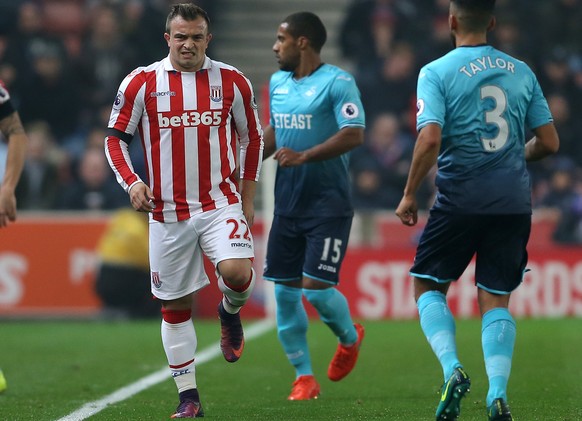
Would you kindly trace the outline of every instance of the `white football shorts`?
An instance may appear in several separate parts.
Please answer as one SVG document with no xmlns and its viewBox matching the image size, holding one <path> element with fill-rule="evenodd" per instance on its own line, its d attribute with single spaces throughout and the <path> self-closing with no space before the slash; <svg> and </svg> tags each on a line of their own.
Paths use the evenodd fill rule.
<svg viewBox="0 0 582 421">
<path fill-rule="evenodd" d="M 254 258 L 253 238 L 242 211 L 241 203 L 226 206 L 226 207 L 197 214 L 187 220 L 173 223 L 161 223 L 150 218 L 149 233 L 149 248 L 152 294 L 159 299 L 164 300 L 178 299 L 209 285 L 209 279 L 204 269 L 203 252 L 216 268 L 220 261 L 233 258 Z"/>
</svg>

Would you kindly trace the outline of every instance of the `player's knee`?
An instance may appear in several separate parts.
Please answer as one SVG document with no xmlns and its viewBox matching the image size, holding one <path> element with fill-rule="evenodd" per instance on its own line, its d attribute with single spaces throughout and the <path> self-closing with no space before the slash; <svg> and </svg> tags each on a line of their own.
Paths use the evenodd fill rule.
<svg viewBox="0 0 582 421">
<path fill-rule="evenodd" d="M 303 293 L 307 300 L 317 309 L 320 314 L 327 314 L 335 310 L 330 306 L 330 299 L 336 291 L 331 288 L 327 289 L 315 290 L 304 289 Z"/>
<path fill-rule="evenodd" d="M 294 337 L 304 335 L 307 333 L 308 327 L 308 323 L 302 323 L 297 320 L 290 320 L 289 323 L 280 323 L 277 327 L 277 332 L 279 340 L 283 340 Z"/>
<path fill-rule="evenodd" d="M 218 271 L 227 285 L 237 286 L 241 286 L 247 283 L 251 280 L 251 272 L 252 264 L 249 259 L 229 259 L 220 262 L 218 265 Z"/>
<path fill-rule="evenodd" d="M 287 285 L 283 283 L 277 282 L 274 289 L 275 297 L 279 307 L 288 306 L 294 308 L 299 301 L 300 303 L 302 296 L 302 292 L 301 288 L 292 287 Z"/>
</svg>

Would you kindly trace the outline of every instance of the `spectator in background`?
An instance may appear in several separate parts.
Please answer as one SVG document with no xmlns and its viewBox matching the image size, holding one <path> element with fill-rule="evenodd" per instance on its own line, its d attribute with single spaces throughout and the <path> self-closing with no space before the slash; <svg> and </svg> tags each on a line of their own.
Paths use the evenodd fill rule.
<svg viewBox="0 0 582 421">
<path fill-rule="evenodd" d="M 352 178 L 352 194 L 354 206 L 359 218 L 360 228 L 360 240 L 369 245 L 376 244 L 378 240 L 375 219 L 376 212 L 387 209 L 394 209 L 398 204 L 406 178 L 412 154 L 413 140 L 407 131 L 402 131 L 398 118 L 393 113 L 381 113 L 373 121 L 370 129 L 366 132 L 364 144 L 352 151 L 350 162 L 350 170 Z"/>
<path fill-rule="evenodd" d="M 117 8 L 104 3 L 94 6 L 91 11 L 92 19 L 86 35 L 82 42 L 81 51 L 75 65 L 80 79 L 84 81 L 82 93 L 84 100 L 85 111 L 83 116 L 85 121 L 89 118 L 96 108 L 106 104 L 110 105 L 111 98 L 115 97 L 118 86 L 117 81 L 121 80 L 138 65 L 137 52 L 144 45 L 144 40 L 140 40 L 136 48 L 131 47 L 125 38 L 122 26 L 123 21 Z"/>
<path fill-rule="evenodd" d="M 580 191 L 582 187 L 578 181 L 577 189 L 569 202 L 565 202 L 560 208 L 555 229 L 552 235 L 552 239 L 558 243 L 572 245 L 582 245 L 582 195 Z"/>
<path fill-rule="evenodd" d="M 415 112 L 414 104 L 416 79 L 415 72 L 416 60 L 415 53 L 411 45 L 407 43 L 398 43 L 392 47 L 391 54 L 380 63 L 374 76 L 363 79 L 359 77 L 358 82 L 362 95 L 362 101 L 367 112 L 367 120 L 372 122 L 378 114 L 385 112 L 393 113 L 397 116 L 401 124 L 408 128 L 411 113 Z"/>
<path fill-rule="evenodd" d="M 522 17 L 515 14 L 506 14 L 508 15 L 501 16 L 496 24 L 496 29 L 492 35 L 492 41 L 496 46 L 496 47 L 521 60 L 529 62 L 528 64 L 533 65 L 533 58 L 532 51 L 529 44 L 529 37 L 524 37 L 519 25 L 519 21 Z"/>
<path fill-rule="evenodd" d="M 354 207 L 360 211 L 370 211 L 384 209 L 395 209 L 400 200 L 410 164 L 414 142 L 408 132 L 401 129 L 401 125 L 397 117 L 392 113 L 381 113 L 373 121 L 370 129 L 366 134 L 364 145 L 354 150 L 351 157 L 350 166 L 353 182 L 353 193 Z"/>
<path fill-rule="evenodd" d="M 67 185 L 62 188 L 58 203 L 59 208 L 65 210 L 114 210 L 128 205 L 128 198 L 119 187 L 113 178 L 105 156 L 102 149 L 94 147 L 88 147 L 85 151 L 78 165 L 77 172 L 77 176 Z"/>
<path fill-rule="evenodd" d="M 61 57 L 66 57 L 66 50 L 62 40 L 48 33 L 44 27 L 43 9 L 36 1 L 24 1 L 18 6 L 16 26 L 13 32 L 8 34 L 6 50 L 4 56 L 5 61 L 0 67 L 5 78 L 5 83 L 15 90 L 19 90 L 25 87 L 35 75 L 35 59 L 42 50 L 48 47 Z M 14 99 L 19 99 L 17 94 Z"/>
<path fill-rule="evenodd" d="M 582 134 L 582 123 L 579 117 L 572 112 L 571 101 L 569 101 L 566 95 L 560 92 L 548 94 L 547 99 L 550 110 L 554 119 L 554 123 L 559 134 L 561 143 L 560 150 L 562 156 L 567 157 L 573 161 L 573 165 L 582 168 L 582 148 L 580 142 L 580 138 Z"/>
<path fill-rule="evenodd" d="M 404 39 L 416 13 L 416 8 L 412 2 L 404 2 L 392 0 L 355 0 L 349 6 L 339 30 L 340 37 L 339 43 L 342 54 L 345 58 L 351 60 L 356 66 L 356 78 L 362 80 L 374 73 L 375 67 L 390 55 L 394 42 Z M 415 31 L 419 26 L 415 25 Z"/>
<path fill-rule="evenodd" d="M 580 182 L 580 172 L 576 167 L 573 161 L 565 157 L 556 159 L 556 160 L 546 193 L 539 201 L 539 207 L 549 211 L 556 224 L 552 237 L 556 242 L 564 244 L 582 244 L 582 185 Z"/>
<path fill-rule="evenodd" d="M 419 64 L 429 62 L 445 54 L 451 50 L 453 46 L 451 40 L 448 23 L 449 13 L 449 6 L 450 0 L 427 0 L 430 5 L 425 5 L 428 11 L 423 17 L 426 23 L 428 30 L 428 35 L 424 38 L 422 42 L 418 42 L 418 38 L 413 38 L 413 44 L 417 52 Z"/>
<path fill-rule="evenodd" d="M 574 196 L 576 196 L 576 185 L 574 175 L 576 169 L 573 161 L 568 158 L 559 158 L 555 160 L 553 173 L 551 174 L 550 181 L 550 185 L 548 191 L 540 200 L 539 206 L 543 208 L 548 208 L 558 210 L 563 209 L 568 207 Z"/>
<path fill-rule="evenodd" d="M 115 212 L 108 222 L 107 226 L 97 246 L 98 264 L 95 283 L 95 291 L 101 300 L 104 307 L 104 316 L 118 318 L 146 318 L 160 316 L 160 301 L 154 299 L 151 293 L 150 272 L 148 249 L 148 214 L 137 212 L 131 208 L 124 208 Z"/>
<path fill-rule="evenodd" d="M 122 22 L 121 29 L 128 44 L 133 46 L 137 54 L 137 61 L 140 63 L 150 63 L 158 60 L 167 53 L 167 45 L 162 35 L 164 31 L 164 20 L 166 15 L 167 1 L 154 1 L 130 0 L 123 3 L 121 12 L 122 14 Z M 145 32 L 143 28 L 149 28 Z"/>
<path fill-rule="evenodd" d="M 553 1 L 538 1 L 536 5 L 538 17 L 538 23 L 534 32 L 538 32 L 544 36 L 540 38 L 541 43 L 537 49 L 538 53 L 543 56 L 547 52 L 552 50 L 555 45 L 561 45 L 571 52 L 579 52 L 582 39 L 582 0 L 555 0 Z"/>
<path fill-rule="evenodd" d="M 558 92 L 566 96 L 569 102 L 575 99 L 571 97 L 576 90 L 574 81 L 572 68 L 570 66 L 570 54 L 563 46 L 557 45 L 552 48 L 548 53 L 543 56 L 540 66 L 540 84 L 546 89 L 548 93 L 554 93 Z"/>
<path fill-rule="evenodd" d="M 78 95 L 78 86 L 70 70 L 69 64 L 59 45 L 47 40 L 39 40 L 29 49 L 32 56 L 32 74 L 25 84 L 19 84 L 21 116 L 25 124 L 35 121 L 44 120 L 49 124 L 58 145 L 75 131 L 78 124 L 79 112 L 81 101 Z"/>
<path fill-rule="evenodd" d="M 0 40 L 3 41 L 5 36 L 13 31 L 16 27 L 17 15 L 18 4 L 11 0 L 0 0 Z"/>
<path fill-rule="evenodd" d="M 56 202 L 61 180 L 61 167 L 69 164 L 63 152 L 55 146 L 49 126 L 44 120 L 27 124 L 26 129 L 29 138 L 28 151 L 21 178 L 16 190 L 16 195 L 20 209 L 35 210 L 47 210 L 56 208 Z"/>
</svg>

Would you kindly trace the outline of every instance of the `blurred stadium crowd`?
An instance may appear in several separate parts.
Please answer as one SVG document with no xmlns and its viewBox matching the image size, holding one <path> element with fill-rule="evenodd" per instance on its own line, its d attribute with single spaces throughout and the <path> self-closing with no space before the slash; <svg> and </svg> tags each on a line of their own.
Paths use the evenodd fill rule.
<svg viewBox="0 0 582 421">
<path fill-rule="evenodd" d="M 343 56 L 352 63 L 367 115 L 367 138 L 364 146 L 354 152 L 352 157 L 355 203 L 359 211 L 396 208 L 401 197 L 415 141 L 416 81 L 420 67 L 448 52 L 452 47 L 448 24 L 449 0 L 425 0 L 409 1 L 387 0 L 351 0 L 338 36 Z M 530 165 L 533 187 L 533 203 L 535 207 L 548 209 L 558 222 L 554 240 L 566 243 L 582 243 L 582 128 L 582 62 L 582 0 L 497 0 L 496 13 L 497 24 L 488 41 L 496 47 L 528 63 L 535 71 L 550 106 L 561 141 L 560 152 L 553 159 Z M 433 199 L 433 182 L 424 185 L 423 206 L 429 208 Z"/>
<path fill-rule="evenodd" d="M 111 210 L 128 205 L 127 197 L 114 180 L 103 153 L 102 146 L 113 97 L 122 78 L 137 66 L 151 63 L 168 54 L 162 34 L 170 0 L 0 0 L 0 78 L 7 84 L 30 137 L 29 155 L 17 195 L 20 209 Z M 357 79 L 367 115 L 367 141 L 352 156 L 355 206 L 361 212 L 394 209 L 400 199 L 415 141 L 415 95 L 417 74 L 421 66 L 450 50 L 451 42 L 448 27 L 448 0 L 352 0 L 344 12 L 344 21 L 337 31 L 340 50 Z M 582 244 L 582 147 L 578 143 L 582 128 L 582 28 L 582 0 L 497 0 L 497 27 L 489 39 L 493 45 L 527 62 L 535 71 L 550 105 L 561 140 L 561 151 L 552 159 L 531 166 L 534 207 L 554 209 L 558 222 L 555 240 Z M 203 0 L 198 3 L 212 16 L 218 7 L 228 7 L 227 1 Z M 430 182 L 424 188 L 422 206 L 428 210 L 435 191 Z M 143 158 L 138 145 L 132 145 L 132 159 L 143 174 Z M 257 90 L 262 81 L 253 81 Z M 229 57 L 214 57 L 227 62 Z"/>
</svg>

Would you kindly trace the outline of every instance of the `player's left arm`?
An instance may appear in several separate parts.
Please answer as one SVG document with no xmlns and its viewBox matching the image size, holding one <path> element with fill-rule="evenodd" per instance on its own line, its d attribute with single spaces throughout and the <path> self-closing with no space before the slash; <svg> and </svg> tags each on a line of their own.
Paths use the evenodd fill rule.
<svg viewBox="0 0 582 421">
<path fill-rule="evenodd" d="M 351 150 L 360 145 L 364 142 L 364 127 L 348 127 L 343 128 L 325 141 L 309 149 L 300 152 L 284 147 L 277 150 L 274 157 L 282 167 L 289 167 L 301 165 L 308 162 L 313 162 L 331 159 L 339 156 Z"/>
<path fill-rule="evenodd" d="M 535 136 L 528 141 L 525 146 L 525 158 L 527 162 L 537 161 L 557 152 L 559 148 L 559 137 L 554 124 L 549 107 L 537 79 L 532 75 L 533 84 L 532 91 L 532 98 L 526 116 L 526 125 L 531 128 Z"/>
<path fill-rule="evenodd" d="M 250 227 L 254 221 L 254 200 L 256 193 L 256 185 L 259 178 L 263 158 L 262 157 L 264 148 L 263 133 L 258 115 L 256 102 L 252 86 L 249 80 L 238 72 L 235 76 L 235 83 L 240 95 L 233 101 L 232 112 L 239 138 L 240 150 L 240 190 L 243 213 Z"/>
<path fill-rule="evenodd" d="M 549 123 L 532 130 L 534 131 L 535 136 L 528 141 L 525 146 L 525 158 L 527 162 L 537 161 L 557 152 L 559 148 L 559 138 L 554 123 Z"/>
<path fill-rule="evenodd" d="M 237 133 L 239 137 L 240 151 L 240 176 L 241 180 L 247 180 L 258 181 L 262 162 L 262 156 L 264 148 L 263 133 L 258 114 L 256 101 L 251 83 L 245 76 L 240 73 L 235 73 L 234 76 L 235 92 L 236 92 L 231 111 L 234 120 Z"/>
<path fill-rule="evenodd" d="M 363 144 L 364 140 L 365 116 L 358 89 L 353 77 L 348 72 L 340 72 L 330 85 L 329 94 L 329 99 L 332 105 L 336 121 L 340 130 L 323 142 L 303 151 L 298 152 L 287 148 L 280 148 L 273 157 L 278 160 L 280 166 L 285 167 L 301 165 L 310 162 L 322 161 L 335 158 Z"/>
<path fill-rule="evenodd" d="M 257 182 L 253 180 L 243 179 L 241 182 L 241 196 L 243 213 L 248 223 L 249 227 L 252 227 L 254 220 L 254 200 L 256 193 L 256 188 Z"/>
<path fill-rule="evenodd" d="M 6 226 L 9 221 L 15 221 L 16 217 L 16 203 L 15 190 L 21 175 L 25 162 L 28 139 L 23 127 L 17 111 L 14 111 L 0 120 L 0 130 L 8 142 L 8 148 L 6 160 L 5 173 L 0 188 L 0 227 Z"/>
</svg>

